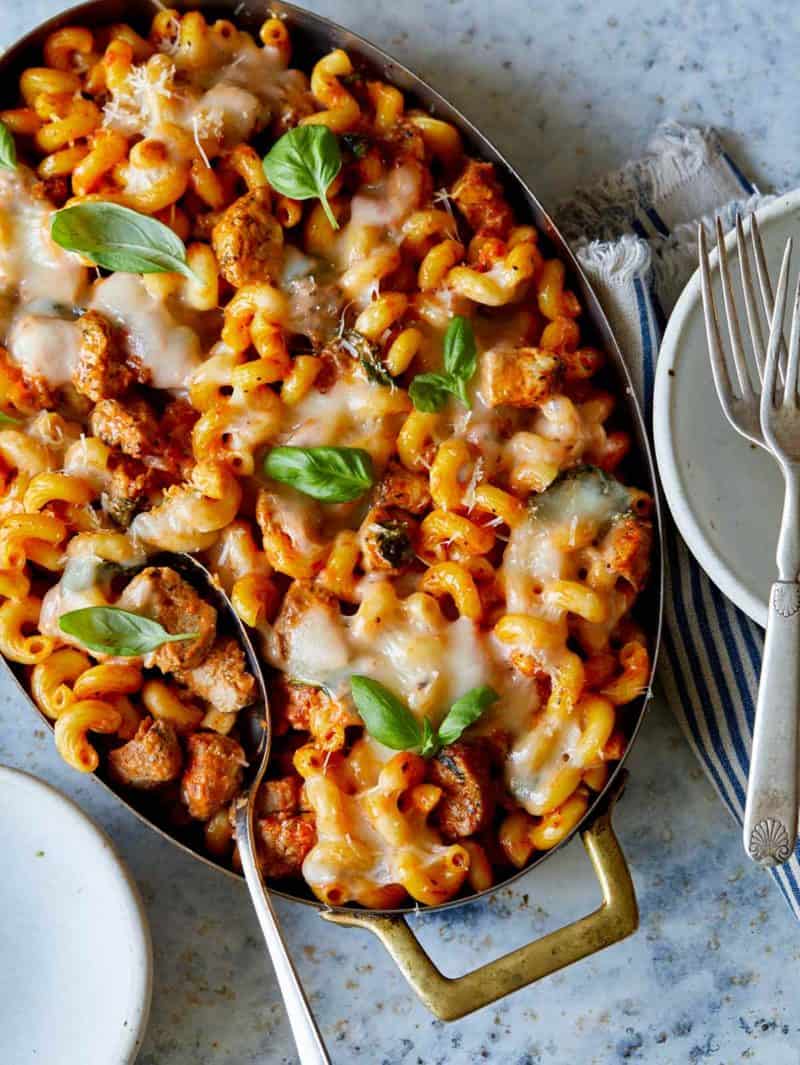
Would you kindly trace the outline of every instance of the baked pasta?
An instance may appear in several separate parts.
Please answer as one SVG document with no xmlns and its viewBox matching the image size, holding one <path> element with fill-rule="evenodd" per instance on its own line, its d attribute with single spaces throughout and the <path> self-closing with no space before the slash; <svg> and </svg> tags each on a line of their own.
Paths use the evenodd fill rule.
<svg viewBox="0 0 800 1065">
<path fill-rule="evenodd" d="M 0 393 L 0 651 L 25 674 L 32 697 L 55 725 L 57 747 L 75 769 L 105 774 L 223 862 L 237 862 L 228 805 L 242 783 L 236 714 L 249 698 L 238 648 L 215 637 L 205 606 L 149 558 L 162 551 L 193 552 L 212 570 L 255 639 L 267 670 L 275 748 L 255 818 L 261 865 L 270 879 L 301 879 L 327 905 L 438 904 L 462 892 L 482 890 L 566 838 L 626 748 L 625 709 L 649 683 L 649 648 L 631 612 L 649 572 L 651 500 L 622 473 L 632 438 L 617 421 L 602 352 L 589 343 L 565 268 L 525 219 L 517 217 L 491 164 L 466 157 L 458 132 L 334 49 L 305 71 L 282 20 L 270 18 L 255 35 L 195 12 L 160 10 L 142 35 L 128 25 L 60 28 L 46 40 L 40 65 L 22 72 L 17 105 L 0 113 Z M 152 643 L 91 642 L 84 624 L 123 616 Z"/>
</svg>

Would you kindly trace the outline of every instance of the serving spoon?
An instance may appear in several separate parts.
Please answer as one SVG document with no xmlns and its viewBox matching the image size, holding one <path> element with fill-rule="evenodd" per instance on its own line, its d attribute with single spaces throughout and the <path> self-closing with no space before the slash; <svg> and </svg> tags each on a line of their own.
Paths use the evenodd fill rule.
<svg viewBox="0 0 800 1065">
<path fill-rule="evenodd" d="M 235 831 L 245 880 L 273 965 L 296 1045 L 301 1065 L 330 1065 L 330 1060 L 282 934 L 277 914 L 258 867 L 253 823 L 256 796 L 268 765 L 271 742 L 271 731 L 265 682 L 262 669 L 247 631 L 227 595 L 209 571 L 190 554 L 165 552 L 148 559 L 148 565 L 167 566 L 179 573 L 206 601 L 211 601 L 225 621 L 225 628 L 239 640 L 258 689 L 258 700 L 238 714 L 240 739 L 248 760 L 248 790 L 234 801 Z"/>
</svg>

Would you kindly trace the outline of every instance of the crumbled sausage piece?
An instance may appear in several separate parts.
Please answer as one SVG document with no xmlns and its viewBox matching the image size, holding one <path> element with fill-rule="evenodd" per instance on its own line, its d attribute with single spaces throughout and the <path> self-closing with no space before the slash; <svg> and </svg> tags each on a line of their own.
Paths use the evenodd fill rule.
<svg viewBox="0 0 800 1065">
<path fill-rule="evenodd" d="M 277 109 L 271 122 L 270 131 L 272 137 L 276 139 L 300 124 L 302 119 L 315 112 L 316 108 L 313 97 L 309 90 L 306 76 L 297 71 L 292 71 L 296 76 L 295 81 L 287 80 L 277 102 Z"/>
<path fill-rule="evenodd" d="M 169 722 L 146 717 L 140 724 L 134 737 L 122 746 L 108 752 L 108 764 L 110 773 L 116 781 L 126 786 L 139 789 L 151 789 L 177 779 L 181 772 L 183 757 L 175 730 Z"/>
<path fill-rule="evenodd" d="M 115 398 L 123 394 L 134 382 L 134 375 L 124 360 L 124 355 L 117 343 L 112 326 L 104 316 L 91 309 L 81 316 L 77 323 L 80 334 L 80 343 L 77 363 L 72 373 L 72 382 L 77 392 L 96 403 L 103 399 Z"/>
<path fill-rule="evenodd" d="M 245 194 L 228 207 L 212 230 L 212 245 L 222 275 L 230 284 L 237 288 L 249 283 L 277 280 L 280 274 L 283 250 L 283 230 L 270 211 L 271 192 L 262 187 Z"/>
<path fill-rule="evenodd" d="M 362 556 L 362 565 L 366 572 L 380 571 L 390 575 L 397 575 L 409 567 L 414 561 L 418 537 L 418 525 L 414 518 L 406 511 L 399 508 L 379 505 L 371 508 L 365 517 L 359 530 L 359 540 Z"/>
<path fill-rule="evenodd" d="M 412 158 L 424 162 L 426 154 L 425 140 L 420 130 L 409 121 L 405 121 L 401 119 L 393 124 L 380 141 L 380 147 L 385 155 L 390 159 L 399 158 Z"/>
<path fill-rule="evenodd" d="M 162 438 L 162 432 L 155 414 L 149 404 L 143 398 L 132 398 L 123 403 L 116 399 L 108 398 L 97 402 L 90 416 L 90 427 L 93 433 L 111 447 L 118 447 L 122 452 L 135 458 L 140 458 L 152 452 Z"/>
<path fill-rule="evenodd" d="M 72 195 L 69 176 L 64 175 L 54 175 L 37 182 L 32 186 L 32 194 L 36 199 L 45 200 L 59 208 L 63 206 Z"/>
<path fill-rule="evenodd" d="M 610 571 L 624 578 L 638 591 L 646 584 L 649 569 L 652 541 L 652 527 L 650 523 L 632 515 L 625 515 L 614 523 L 602 541 L 601 550 Z"/>
<path fill-rule="evenodd" d="M 314 386 L 316 390 L 324 394 L 328 392 L 341 380 L 347 380 L 351 382 L 357 379 L 353 357 L 342 345 L 338 340 L 334 339 L 321 350 L 318 357 L 320 368 L 314 380 Z"/>
<path fill-rule="evenodd" d="M 354 712 L 334 698 L 321 688 L 307 683 L 293 682 L 281 674 L 272 684 L 270 694 L 270 705 L 275 733 L 282 736 L 291 729 L 311 732 L 323 738 L 325 728 L 346 727 L 360 723 L 360 719 Z"/>
<path fill-rule="evenodd" d="M 425 474 L 409 470 L 395 462 L 390 462 L 377 487 L 376 499 L 388 507 L 397 507 L 416 515 L 425 514 L 431 507 L 431 499 L 429 487 L 429 477 Z"/>
<path fill-rule="evenodd" d="M 564 380 L 569 383 L 585 381 L 597 374 L 604 364 L 606 358 L 602 352 L 594 348 L 585 347 L 572 351 L 561 352 L 561 357 L 564 367 Z"/>
<path fill-rule="evenodd" d="M 452 187 L 451 196 L 473 231 L 504 238 L 508 236 L 514 222 L 512 209 L 506 201 L 501 187 L 496 177 L 493 164 L 469 160 L 461 176 Z"/>
<path fill-rule="evenodd" d="M 435 809 L 434 815 L 444 838 L 455 839 L 470 836 L 484 828 L 490 823 L 494 809 L 493 787 L 490 778 L 490 762 L 487 750 L 473 743 L 457 742 L 443 748 L 429 763 L 428 776 L 430 781 L 443 789 L 443 795 Z"/>
<path fill-rule="evenodd" d="M 186 479 L 190 467 L 194 462 L 192 451 L 192 431 L 200 415 L 186 398 L 178 398 L 167 404 L 159 421 L 161 441 L 169 441 L 169 446 L 164 453 L 167 473 L 173 474 L 178 481 Z"/>
<path fill-rule="evenodd" d="M 19 365 L 10 357 L 6 348 L 0 346 L 0 370 L 4 384 L 4 394 L 0 399 L 5 404 L 9 404 L 18 411 L 28 413 L 55 407 L 54 395 L 46 380 L 42 377 L 25 377 Z M 0 296 L 0 313 L 5 313 L 5 300 Z"/>
<path fill-rule="evenodd" d="M 243 767 L 247 764 L 243 749 L 238 742 L 229 737 L 210 732 L 198 732 L 189 736 L 186 742 L 186 764 L 182 779 L 181 791 L 183 800 L 192 818 L 207 821 L 237 794 L 242 784 Z"/>
<path fill-rule="evenodd" d="M 303 861 L 316 842 L 316 831 L 312 816 L 308 814 L 293 815 L 277 813 L 257 820 L 256 829 L 258 842 L 259 864 L 263 875 L 269 878 L 299 876 Z"/>
<path fill-rule="evenodd" d="M 481 378 L 480 387 L 481 395 L 490 406 L 508 405 L 520 408 L 531 408 L 540 404 L 558 389 L 562 375 L 562 360 L 554 353 L 534 348 L 518 348 L 514 349 L 493 349 L 485 352 L 481 360 Z"/>
<path fill-rule="evenodd" d="M 277 779 L 263 781 L 258 792 L 257 803 L 257 810 L 260 815 L 267 815 L 277 813 L 296 813 L 301 807 L 301 794 L 303 786 L 302 778 L 297 773 Z"/>
<path fill-rule="evenodd" d="M 270 694 L 270 706 L 276 733 L 280 735 L 291 729 L 309 731 L 312 716 L 327 705 L 329 698 L 322 689 L 309 684 L 292 682 L 280 673 L 272 684 Z"/>
<path fill-rule="evenodd" d="M 192 668 L 175 672 L 175 677 L 195 695 L 209 703 L 214 709 L 223 713 L 233 714 L 253 701 L 256 686 L 254 677 L 247 671 L 243 649 L 234 637 L 220 637 L 200 663 Z"/>
<path fill-rule="evenodd" d="M 150 618 L 158 622 L 171 634 L 197 633 L 196 639 L 166 643 L 145 657 L 145 666 L 168 672 L 190 669 L 203 661 L 213 644 L 216 632 L 216 610 L 202 599 L 194 589 L 173 570 L 167 567 L 147 567 L 130 581 L 117 602 L 118 607 Z"/>
</svg>

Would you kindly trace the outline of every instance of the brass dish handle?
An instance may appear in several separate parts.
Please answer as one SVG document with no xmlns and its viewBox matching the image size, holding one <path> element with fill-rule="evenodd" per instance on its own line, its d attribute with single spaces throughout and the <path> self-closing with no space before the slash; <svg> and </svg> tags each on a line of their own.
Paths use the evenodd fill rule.
<svg viewBox="0 0 800 1065">
<path fill-rule="evenodd" d="M 630 935 L 638 927 L 638 909 L 634 888 L 626 860 L 611 824 L 611 811 L 621 788 L 610 796 L 604 808 L 580 834 L 599 881 L 603 898 L 601 905 L 590 914 L 461 977 L 449 978 L 441 973 L 424 950 L 402 915 L 378 915 L 357 911 L 324 911 L 321 916 L 338 925 L 350 925 L 369 930 L 381 940 L 409 983 L 429 1010 L 443 1021 L 456 1020 Z"/>
</svg>

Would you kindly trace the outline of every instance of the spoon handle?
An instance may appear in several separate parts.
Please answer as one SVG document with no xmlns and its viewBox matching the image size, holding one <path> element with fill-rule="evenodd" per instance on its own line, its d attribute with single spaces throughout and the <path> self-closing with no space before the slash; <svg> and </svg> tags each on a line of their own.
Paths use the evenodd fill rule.
<svg viewBox="0 0 800 1065">
<path fill-rule="evenodd" d="M 235 816 L 237 839 L 243 872 L 274 968 L 294 1037 L 301 1065 L 330 1065 L 330 1060 L 293 964 L 288 953 L 271 899 L 264 885 L 255 858 L 255 849 L 247 801 L 237 804 Z"/>
</svg>

